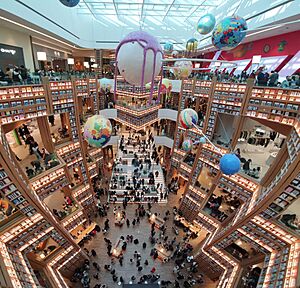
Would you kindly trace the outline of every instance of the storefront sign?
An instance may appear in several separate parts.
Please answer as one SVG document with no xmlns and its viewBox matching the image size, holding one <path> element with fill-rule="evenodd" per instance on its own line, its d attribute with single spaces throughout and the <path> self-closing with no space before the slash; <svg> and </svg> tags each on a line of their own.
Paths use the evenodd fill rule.
<svg viewBox="0 0 300 288">
<path fill-rule="evenodd" d="M 10 54 L 15 55 L 16 51 L 17 50 L 11 49 L 6 49 L 2 47 L 0 48 L 0 52 L 5 53 L 6 53 Z"/>
<path fill-rule="evenodd" d="M 7 68 L 5 67 L 14 66 L 18 66 L 25 65 L 24 61 L 23 48 L 9 45 L 0 43 L 0 67 L 4 70 Z"/>
</svg>

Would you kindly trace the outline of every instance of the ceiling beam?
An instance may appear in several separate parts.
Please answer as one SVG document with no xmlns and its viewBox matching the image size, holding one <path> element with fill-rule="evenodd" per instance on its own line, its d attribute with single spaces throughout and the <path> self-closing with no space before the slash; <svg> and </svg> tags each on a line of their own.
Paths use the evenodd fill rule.
<svg viewBox="0 0 300 288">
<path fill-rule="evenodd" d="M 173 0 L 171 4 L 169 6 L 166 13 L 163 18 L 162 21 L 163 22 L 167 16 L 170 10 L 175 2 L 175 0 Z"/>
<path fill-rule="evenodd" d="M 97 18 L 92 10 L 86 2 L 87 1 L 83 0 L 83 2 L 86 6 L 89 11 L 96 20 Z"/>
<path fill-rule="evenodd" d="M 116 5 L 115 0 L 113 0 L 113 3 L 116 15 L 119 20 L 119 17 L 118 10 Z"/>
<path fill-rule="evenodd" d="M 87 3 L 90 4 L 113 4 L 108 2 L 102 1 L 90 1 L 86 0 Z M 163 3 L 146 3 L 143 5 L 156 6 L 164 6 L 169 4 Z M 180 4 L 176 4 L 182 6 L 186 6 L 195 7 L 200 5 L 198 4 L 190 4 L 182 3 Z M 132 1 L 133 2 L 120 2 L 116 4 L 140 4 L 140 2 L 136 2 Z M 201 6 L 212 7 L 217 7 L 217 5 L 209 4 L 204 4 Z"/>
<path fill-rule="evenodd" d="M 140 12 L 139 14 L 137 10 L 136 13 L 118 13 L 119 16 L 140 16 Z M 114 16 L 117 14 L 113 13 L 104 13 L 106 14 L 100 13 L 94 13 L 94 15 L 103 16 Z M 151 17 L 160 17 L 164 15 L 158 14 L 148 14 L 145 16 L 144 14 L 144 17 L 150 16 Z M 168 14 L 168 16 L 171 16 L 175 18 L 180 18 L 184 17 L 182 15 L 178 15 Z M 86 12 L 80 12 L 82 13 L 78 13 L 78 15 L 90 15 L 90 13 Z M 195 16 L 191 16 L 188 18 L 198 18 L 198 16 L 196 15 Z"/>
<path fill-rule="evenodd" d="M 140 22 L 143 23 L 143 18 L 144 8 L 145 0 L 143 0 L 141 10 L 140 18 Z"/>
<path fill-rule="evenodd" d="M 184 22 L 188 20 L 202 5 L 207 1 L 205 0 L 201 3 L 201 4 L 196 7 L 195 8 L 192 12 L 191 14 L 190 12 L 190 15 L 186 17 L 186 20 L 185 18 Z"/>
</svg>

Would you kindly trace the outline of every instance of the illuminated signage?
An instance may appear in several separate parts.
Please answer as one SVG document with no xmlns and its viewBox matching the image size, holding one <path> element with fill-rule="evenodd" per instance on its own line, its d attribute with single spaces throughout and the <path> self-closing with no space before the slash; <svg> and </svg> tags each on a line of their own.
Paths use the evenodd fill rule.
<svg viewBox="0 0 300 288">
<path fill-rule="evenodd" d="M 17 50 L 11 49 L 6 49 L 2 47 L 1 46 L 0 51 L 1 53 L 5 53 L 15 55 L 16 51 Z"/>
</svg>

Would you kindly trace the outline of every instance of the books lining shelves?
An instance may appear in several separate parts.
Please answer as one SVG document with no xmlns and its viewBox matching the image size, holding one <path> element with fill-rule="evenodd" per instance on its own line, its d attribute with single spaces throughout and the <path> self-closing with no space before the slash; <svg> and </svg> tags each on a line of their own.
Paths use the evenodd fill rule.
<svg viewBox="0 0 300 288">
<path fill-rule="evenodd" d="M 296 178 L 292 180 L 290 184 L 286 186 L 282 193 L 270 204 L 266 210 L 262 212 L 262 215 L 267 219 L 268 219 L 276 217 L 285 210 L 295 201 L 300 197 L 300 174 L 298 174 Z"/>
<path fill-rule="evenodd" d="M 50 194 L 62 188 L 67 185 L 68 185 L 68 182 L 65 176 L 65 172 L 64 168 L 60 168 L 45 175 L 36 180 L 31 183 L 33 189 L 42 200 L 48 196 Z"/>
<path fill-rule="evenodd" d="M 0 188 L 1 194 L 5 196 L 8 200 L 25 214 L 25 215 L 29 217 L 33 216 L 36 212 L 35 208 L 32 207 L 15 185 L 1 166 L 0 167 Z"/>
<path fill-rule="evenodd" d="M 47 114 L 47 102 L 44 87 L 41 85 L 35 85 L 31 86 L 26 86 L 6 87 L 0 88 L 0 113 L 1 123 L 4 124 L 24 119 L 32 118 L 45 115 Z"/>
</svg>

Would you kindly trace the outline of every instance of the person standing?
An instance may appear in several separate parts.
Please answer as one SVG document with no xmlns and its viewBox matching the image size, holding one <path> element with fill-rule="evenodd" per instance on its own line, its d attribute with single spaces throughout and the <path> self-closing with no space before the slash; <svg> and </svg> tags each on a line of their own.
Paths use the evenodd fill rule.
<svg viewBox="0 0 300 288">
<path fill-rule="evenodd" d="M 279 78 L 279 74 L 275 71 L 271 71 L 271 74 L 269 80 L 268 86 L 272 87 L 277 86 L 278 78 Z"/>
</svg>

